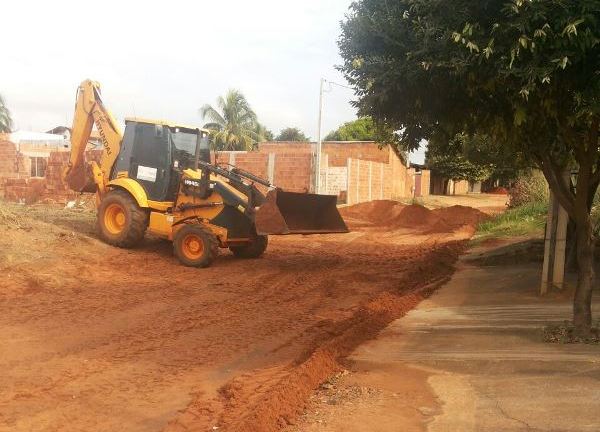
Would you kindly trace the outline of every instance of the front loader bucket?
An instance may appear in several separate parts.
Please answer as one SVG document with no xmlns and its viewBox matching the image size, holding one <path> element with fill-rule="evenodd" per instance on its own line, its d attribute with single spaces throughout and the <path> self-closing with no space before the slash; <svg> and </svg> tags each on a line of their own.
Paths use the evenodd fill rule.
<svg viewBox="0 0 600 432">
<path fill-rule="evenodd" d="M 268 193 L 265 201 L 256 212 L 255 223 L 257 234 L 264 235 L 307 234 L 340 233 L 345 233 L 349 231 L 336 207 L 337 197 L 335 196 L 288 192 L 274 189 Z"/>
</svg>

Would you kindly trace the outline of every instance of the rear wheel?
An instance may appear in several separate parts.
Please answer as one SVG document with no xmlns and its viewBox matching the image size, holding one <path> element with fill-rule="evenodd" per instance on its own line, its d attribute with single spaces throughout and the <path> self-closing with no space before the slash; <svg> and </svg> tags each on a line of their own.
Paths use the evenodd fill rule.
<svg viewBox="0 0 600 432">
<path fill-rule="evenodd" d="M 97 220 L 97 225 L 100 236 L 106 242 L 112 245 L 125 248 L 131 248 L 140 242 L 143 238 L 148 225 L 148 212 L 140 207 L 134 199 L 128 192 L 121 190 L 112 190 L 106 194 L 102 200 L 98 209 Z"/>
<path fill-rule="evenodd" d="M 216 237 L 209 228 L 199 224 L 187 224 L 180 229 L 176 234 L 173 241 L 174 252 L 181 263 L 187 266 L 198 267 L 208 267 L 218 255 L 218 241 Z"/>
<path fill-rule="evenodd" d="M 230 246 L 229 248 L 234 255 L 238 258 L 247 258 L 245 259 L 259 258 L 266 251 L 268 244 L 268 237 L 263 235 L 256 235 L 251 242 L 241 245 Z"/>
</svg>

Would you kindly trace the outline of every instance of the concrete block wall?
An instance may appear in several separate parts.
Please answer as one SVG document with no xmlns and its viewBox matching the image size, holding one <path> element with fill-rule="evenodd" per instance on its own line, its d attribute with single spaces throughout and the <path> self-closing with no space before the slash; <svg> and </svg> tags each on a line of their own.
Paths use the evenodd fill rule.
<svg viewBox="0 0 600 432">
<path fill-rule="evenodd" d="M 469 182 L 466 180 L 461 180 L 457 181 L 453 181 L 452 184 L 452 194 L 455 195 L 460 195 L 467 194 L 469 191 Z"/>
<path fill-rule="evenodd" d="M 321 162 L 320 185 L 320 191 L 322 194 L 338 196 L 341 202 L 346 202 L 347 191 L 348 173 L 347 166 L 340 167 L 336 166 L 329 166 L 329 157 L 326 153 L 322 158 Z"/>
<path fill-rule="evenodd" d="M 348 175 L 347 182 L 347 204 L 350 205 L 373 200 L 391 199 L 396 197 L 393 194 L 396 188 L 392 175 L 393 167 L 388 164 L 349 158 L 347 161 L 347 171 Z"/>
<path fill-rule="evenodd" d="M 425 197 L 430 195 L 430 170 L 421 170 L 421 192 L 420 196 Z"/>
</svg>

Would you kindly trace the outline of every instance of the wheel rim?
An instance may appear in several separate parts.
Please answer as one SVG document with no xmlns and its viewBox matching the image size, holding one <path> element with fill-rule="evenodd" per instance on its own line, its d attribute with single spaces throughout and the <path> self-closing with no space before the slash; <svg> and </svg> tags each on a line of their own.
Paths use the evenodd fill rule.
<svg viewBox="0 0 600 432">
<path fill-rule="evenodd" d="M 189 234 L 184 237 L 182 244 L 182 251 L 185 257 L 191 260 L 196 260 L 202 257 L 204 253 L 204 244 L 202 240 L 198 235 L 193 234 Z"/>
<path fill-rule="evenodd" d="M 106 228 L 110 234 L 117 235 L 121 233 L 125 229 L 126 221 L 126 216 L 124 208 L 120 205 L 115 203 L 109 205 L 106 209 L 104 215 L 104 224 Z"/>
</svg>

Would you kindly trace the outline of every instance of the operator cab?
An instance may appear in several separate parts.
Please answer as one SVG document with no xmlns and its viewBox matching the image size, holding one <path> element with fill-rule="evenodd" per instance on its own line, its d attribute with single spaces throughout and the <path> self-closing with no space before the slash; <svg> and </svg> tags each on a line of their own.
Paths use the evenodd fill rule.
<svg viewBox="0 0 600 432">
<path fill-rule="evenodd" d="M 112 173 L 111 180 L 126 173 L 127 177 L 137 180 L 143 187 L 149 200 L 162 202 L 171 201 L 176 194 L 183 169 L 196 169 L 196 158 L 205 162 L 210 162 L 210 150 L 207 130 L 164 122 L 134 118 L 127 118 L 120 152 Z"/>
</svg>

